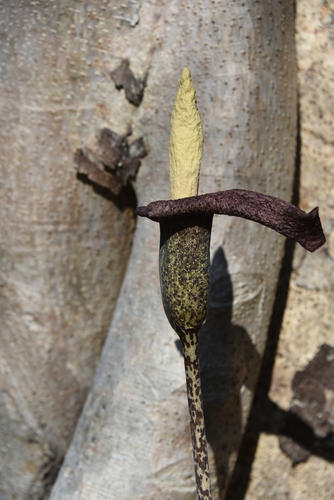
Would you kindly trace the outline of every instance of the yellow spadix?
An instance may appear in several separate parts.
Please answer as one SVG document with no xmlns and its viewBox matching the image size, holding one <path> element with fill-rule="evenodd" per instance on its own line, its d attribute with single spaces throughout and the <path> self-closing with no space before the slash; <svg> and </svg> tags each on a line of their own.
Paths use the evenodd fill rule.
<svg viewBox="0 0 334 500">
<path fill-rule="evenodd" d="M 171 127 L 169 145 L 170 175 L 171 195 L 173 199 L 195 196 L 198 194 L 198 189 L 199 175 L 202 156 L 203 140 L 202 121 L 197 107 L 196 92 L 192 81 L 190 72 L 188 68 L 184 68 L 182 72 L 171 118 Z"/>
</svg>

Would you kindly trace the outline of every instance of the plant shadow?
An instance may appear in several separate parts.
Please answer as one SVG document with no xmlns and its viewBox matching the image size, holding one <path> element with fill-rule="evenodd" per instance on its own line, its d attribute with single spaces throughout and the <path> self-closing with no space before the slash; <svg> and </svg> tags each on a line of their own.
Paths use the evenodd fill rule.
<svg viewBox="0 0 334 500">
<path fill-rule="evenodd" d="M 257 373 L 260 360 L 259 355 L 246 330 L 241 326 L 232 323 L 233 297 L 233 289 L 227 261 L 223 250 L 220 246 L 214 255 L 211 267 L 211 293 L 210 304 L 206 321 L 201 330 L 199 345 L 202 388 L 207 440 L 213 450 L 219 496 L 223 497 L 226 490 L 230 456 L 236 454 L 240 444 L 242 429 L 242 410 L 240 392 L 249 389 L 254 391 L 252 374 Z"/>
<path fill-rule="evenodd" d="M 297 451 L 299 455 L 302 449 L 305 453 L 305 461 L 312 454 L 321 458 L 330 463 L 334 463 L 334 437 L 332 433 L 325 437 L 319 436 L 309 424 L 295 414 L 280 407 L 268 397 L 271 384 L 273 369 L 278 346 L 280 332 L 288 295 L 290 277 L 292 270 L 292 262 L 295 243 L 287 239 L 285 246 L 285 251 L 280 273 L 274 306 L 268 331 L 268 337 L 252 405 L 241 443 L 236 464 L 232 474 L 226 494 L 223 498 L 227 500 L 244 500 L 249 486 L 254 459 L 261 433 L 275 435 L 279 438 L 289 439 L 292 453 L 289 454 L 292 467 L 304 458 L 293 461 L 293 452 Z"/>
<path fill-rule="evenodd" d="M 226 260 L 222 248 L 217 251 L 212 264 L 213 281 L 219 285 L 217 290 L 213 285 L 211 304 L 206 322 L 203 328 L 200 344 L 200 361 L 207 439 L 214 453 L 218 492 L 217 497 L 227 500 L 244 500 L 250 480 L 253 462 L 261 433 L 271 434 L 289 439 L 292 445 L 305 450 L 307 459 L 310 453 L 332 463 L 334 462 L 334 433 L 324 437 L 317 435 L 309 424 L 290 411 L 285 411 L 268 397 L 281 326 L 285 309 L 292 266 L 294 242 L 287 239 L 269 330 L 267 342 L 256 387 L 250 387 L 247 373 L 258 373 L 260 359 L 245 329 L 231 322 L 232 312 L 233 291 Z M 245 431 L 242 437 L 242 410 L 240 400 L 240 392 L 243 386 L 254 391 L 254 397 Z M 239 456 L 228 485 L 227 483 L 229 459 L 233 453 Z"/>
<path fill-rule="evenodd" d="M 282 409 L 268 398 L 268 393 L 270 389 L 274 364 L 278 346 L 280 332 L 287 300 L 290 278 L 292 270 L 292 262 L 295 244 L 292 240 L 286 240 L 285 245 L 285 250 L 280 272 L 274 305 L 268 332 L 267 342 L 262 361 L 257 385 L 254 394 L 254 398 L 241 444 L 239 449 L 237 461 L 231 477 L 225 500 L 244 500 L 250 480 L 252 467 L 261 432 L 278 435 L 281 433 L 288 413 Z M 299 424 L 304 424 L 300 420 Z"/>
</svg>

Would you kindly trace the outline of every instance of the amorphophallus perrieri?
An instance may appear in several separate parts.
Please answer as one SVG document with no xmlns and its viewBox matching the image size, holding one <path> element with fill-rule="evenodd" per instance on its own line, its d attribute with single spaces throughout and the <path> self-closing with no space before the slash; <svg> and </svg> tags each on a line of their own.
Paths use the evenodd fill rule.
<svg viewBox="0 0 334 500">
<path fill-rule="evenodd" d="M 306 249 L 313 252 L 325 242 L 317 207 L 308 213 L 280 199 L 255 192 L 237 189 L 198 196 L 198 183 L 202 152 L 203 137 L 201 119 L 197 108 L 196 95 L 189 70 L 184 67 L 172 114 L 169 150 L 170 158 L 170 173 L 172 200 L 166 201 L 155 201 L 144 207 L 136 208 L 137 215 L 159 222 L 161 231 L 159 259 L 160 281 L 164 310 L 171 325 L 180 338 L 184 355 L 191 430 L 198 500 L 212 500 L 200 381 L 198 354 L 198 337 L 208 309 L 210 285 L 210 239 L 213 214 L 222 214 L 240 217 L 254 221 L 270 228 L 287 237 L 293 238 Z"/>
</svg>

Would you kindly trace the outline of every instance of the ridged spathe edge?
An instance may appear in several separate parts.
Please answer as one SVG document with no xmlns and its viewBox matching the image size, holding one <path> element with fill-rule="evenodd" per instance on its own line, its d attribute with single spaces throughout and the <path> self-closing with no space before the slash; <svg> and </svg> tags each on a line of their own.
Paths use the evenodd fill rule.
<svg viewBox="0 0 334 500">
<path fill-rule="evenodd" d="M 152 202 L 145 207 L 138 207 L 136 211 L 138 216 L 145 217 L 158 222 L 169 217 L 176 217 L 182 214 L 221 214 L 235 216 L 254 221 L 272 229 L 286 237 L 292 238 L 309 251 L 313 252 L 323 245 L 326 241 L 319 216 L 317 207 L 308 213 L 289 203 L 274 197 L 251 191 L 236 189 L 173 200 Z"/>
</svg>

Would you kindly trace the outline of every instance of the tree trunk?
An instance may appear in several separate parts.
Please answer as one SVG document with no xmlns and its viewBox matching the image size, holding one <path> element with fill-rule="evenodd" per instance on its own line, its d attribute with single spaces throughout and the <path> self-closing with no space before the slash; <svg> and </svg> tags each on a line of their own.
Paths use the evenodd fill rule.
<svg viewBox="0 0 334 500">
<path fill-rule="evenodd" d="M 95 136 L 101 128 L 106 126 L 121 134 L 125 133 L 132 110 L 123 114 L 124 121 L 112 118 L 117 108 L 108 102 L 110 96 L 119 102 L 119 96 L 105 68 L 101 69 L 94 57 L 101 51 L 98 40 L 103 27 L 89 26 L 95 21 L 93 6 L 82 2 L 72 9 L 72 2 L 3 2 L 1 10 L 2 50 L 1 95 L 1 227 L 0 250 L 1 309 L 0 388 L 0 496 L 2 500 L 42 498 L 54 480 L 69 443 L 93 378 L 127 264 L 135 222 L 133 209 L 135 196 L 126 188 L 119 197 L 107 199 L 77 180 L 72 153 L 80 146 L 94 146 Z M 82 33 L 89 29 L 89 43 Z"/>
<path fill-rule="evenodd" d="M 297 403 L 293 389 L 295 376 L 302 373 L 324 344 L 334 347 L 334 309 L 333 304 L 334 282 L 334 202 L 333 178 L 334 166 L 333 118 L 334 100 L 334 2 L 320 2 L 313 0 L 297 0 L 296 39 L 298 69 L 300 124 L 300 207 L 306 211 L 318 204 L 327 241 L 326 245 L 312 257 L 298 245 L 295 250 L 288 296 L 282 324 L 270 391 L 268 396 L 277 412 L 271 412 L 273 422 L 284 431 L 286 413 Z M 309 442 L 303 432 L 304 447 L 300 447 L 300 424 L 290 430 L 289 439 L 283 434 L 279 441 L 277 435 L 268 435 L 268 427 L 261 433 L 255 459 L 252 466 L 251 477 L 245 500 L 257 500 L 270 498 L 309 499 L 328 500 L 334 491 L 333 450 L 327 447 L 328 438 L 323 437 L 333 431 L 334 397 L 333 377 L 324 391 L 322 379 L 325 373 L 331 373 L 327 366 L 334 360 L 328 354 L 322 365 L 322 373 L 305 385 L 308 402 L 301 405 L 303 419 L 314 433 L 313 453 L 308 459 L 305 443 Z M 307 420 L 306 415 L 316 407 L 319 420 Z M 304 454 L 303 462 L 293 466 L 292 459 L 297 462 Z M 286 444 L 285 453 L 281 450 L 282 436 Z M 324 430 L 318 432 L 317 427 L 319 421 Z M 320 410 L 320 397 L 325 411 Z M 316 387 L 310 397 L 311 387 Z M 254 441 L 254 433 L 248 439 Z M 263 475 L 264 463 L 267 470 Z M 256 434 L 261 426 L 257 425 Z"/>
<path fill-rule="evenodd" d="M 292 2 L 206 2 L 115 2 L 99 19 L 107 27 L 100 31 L 100 40 L 87 38 L 87 48 L 99 43 L 103 51 L 96 48 L 94 66 L 97 75 L 91 70 L 91 99 L 95 99 L 96 88 L 104 85 L 105 96 L 100 108 L 93 109 L 97 115 L 108 102 L 104 120 L 114 120 L 123 132 L 130 123 L 136 137 L 143 136 L 149 153 L 142 166 L 136 182 L 136 190 L 139 206 L 157 199 L 169 198 L 168 175 L 168 140 L 170 115 L 181 70 L 186 65 L 190 68 L 197 91 L 199 108 L 204 122 L 205 140 L 200 191 L 207 192 L 233 188 L 251 189 L 290 200 L 293 173 L 296 129 L 296 89 L 294 43 L 294 15 Z M 54 500 L 98 499 L 103 498 L 122 500 L 169 498 L 176 500 L 195 499 L 195 491 L 183 362 L 176 339 L 163 313 L 160 296 L 158 270 L 158 225 L 142 218 L 138 222 L 127 271 L 95 380 L 82 414 L 72 443 L 50 498 Z M 248 413 L 265 343 L 284 242 L 282 237 L 254 223 L 224 216 L 216 218 L 212 241 L 212 293 L 210 309 L 202 334 L 200 354 L 208 440 L 211 452 L 211 471 L 214 478 L 214 498 L 223 498 Z M 126 58 L 136 76 L 147 77 L 143 101 L 137 109 L 128 103 L 123 90 L 119 93 L 103 79 L 115 61 Z M 90 20 L 87 12 L 83 25 L 88 27 Z"/>
</svg>

